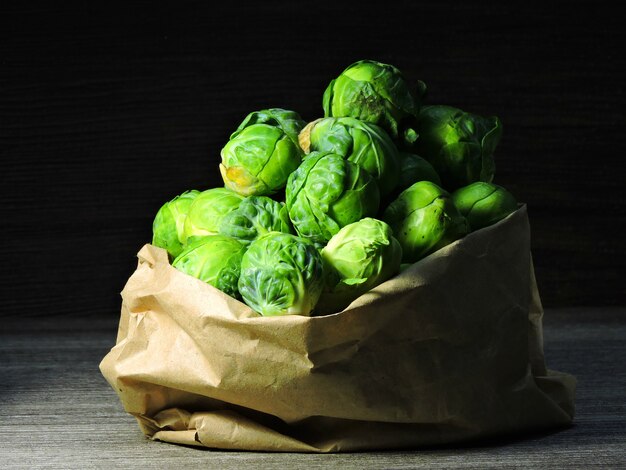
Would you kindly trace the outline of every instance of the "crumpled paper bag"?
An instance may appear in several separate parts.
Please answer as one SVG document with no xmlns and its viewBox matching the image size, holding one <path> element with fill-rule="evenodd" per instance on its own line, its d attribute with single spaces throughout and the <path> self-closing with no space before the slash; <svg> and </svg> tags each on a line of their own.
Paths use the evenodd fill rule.
<svg viewBox="0 0 626 470">
<path fill-rule="evenodd" d="M 570 423 L 574 417 L 574 377 L 545 369 L 541 323 L 543 313 L 532 266 L 526 205 L 517 211 L 495 225 L 477 231 L 436 252 L 362 296 L 340 313 L 317 317 L 292 316 L 264 317 L 209 285 L 173 269 L 164 250 L 146 244 L 139 253 L 139 265 L 122 292 L 123 301 L 117 343 L 100 363 L 101 372 L 119 396 L 126 411 L 136 417 L 143 433 L 156 440 L 213 448 L 265 451 L 329 452 L 418 447 L 548 428 Z"/>
</svg>

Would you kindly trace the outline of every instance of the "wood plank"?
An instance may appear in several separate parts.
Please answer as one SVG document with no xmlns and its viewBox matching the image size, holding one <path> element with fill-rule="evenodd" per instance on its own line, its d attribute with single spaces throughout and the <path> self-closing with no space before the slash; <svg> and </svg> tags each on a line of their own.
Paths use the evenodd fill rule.
<svg viewBox="0 0 626 470">
<path fill-rule="evenodd" d="M 115 341 L 116 322 L 110 318 L 87 316 L 63 323 L 54 318 L 6 321 L 0 334 L 0 443 L 0 460 L 6 468 L 221 468 L 513 468 L 620 468 L 626 465 L 626 374 L 623 365 L 626 360 L 626 311 L 622 308 L 580 308 L 565 310 L 548 310 L 545 317 L 545 346 L 547 363 L 550 368 L 575 374 L 578 378 L 577 413 L 574 426 L 559 431 L 467 445 L 404 451 L 320 455 L 214 451 L 153 442 L 144 438 L 133 419 L 122 410 L 117 397 L 99 373 L 98 363 Z"/>
</svg>

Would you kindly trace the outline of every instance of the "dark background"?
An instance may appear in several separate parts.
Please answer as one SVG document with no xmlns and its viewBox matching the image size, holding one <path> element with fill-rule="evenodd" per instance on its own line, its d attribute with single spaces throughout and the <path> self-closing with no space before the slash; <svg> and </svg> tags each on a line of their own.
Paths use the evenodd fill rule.
<svg viewBox="0 0 626 470">
<path fill-rule="evenodd" d="M 118 316 L 121 288 L 135 267 L 137 250 L 151 238 L 151 221 L 161 204 L 188 188 L 204 189 L 222 184 L 218 170 L 220 148 L 248 112 L 270 106 L 297 110 L 307 121 L 321 116 L 321 96 L 328 82 L 355 60 L 369 58 L 397 65 L 409 80 L 423 79 L 429 87 L 428 102 L 454 105 L 475 113 L 500 116 L 506 130 L 496 154 L 496 180 L 529 206 L 535 266 L 544 306 L 624 305 L 626 256 L 621 227 L 626 226 L 624 99 L 625 68 L 623 15 L 599 2 L 446 2 L 381 2 L 370 6 L 363 2 L 201 2 L 129 2 L 123 6 L 102 2 L 85 2 L 79 7 L 62 2 L 1 4 L 0 11 L 0 143 L 1 232 L 0 316 Z"/>
</svg>

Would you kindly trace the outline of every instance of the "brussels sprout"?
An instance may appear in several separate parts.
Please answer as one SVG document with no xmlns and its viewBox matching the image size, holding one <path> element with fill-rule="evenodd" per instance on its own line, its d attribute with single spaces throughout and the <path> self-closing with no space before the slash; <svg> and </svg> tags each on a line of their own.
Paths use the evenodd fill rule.
<svg viewBox="0 0 626 470">
<path fill-rule="evenodd" d="M 400 169 L 399 182 L 397 189 L 401 191 L 409 187 L 416 182 L 421 181 L 430 181 L 440 186 L 441 182 L 439 176 L 433 167 L 428 161 L 421 157 L 412 153 L 404 152 L 399 152 Z"/>
<path fill-rule="evenodd" d="M 191 190 L 185 192 L 166 203 L 159 209 L 153 223 L 153 235 L 152 244 L 159 247 L 166 249 L 171 257 L 174 258 L 183 250 L 183 234 L 184 222 L 190 207 L 196 196 L 201 193 L 196 190 Z"/>
<path fill-rule="evenodd" d="M 476 182 L 458 189 L 452 195 L 452 199 L 461 214 L 467 218 L 471 230 L 477 230 L 493 224 L 504 218 L 517 210 L 517 202 L 513 195 L 503 187 L 491 183 L 481 182 Z"/>
<path fill-rule="evenodd" d="M 205 282 L 233 297 L 238 298 L 238 283 L 242 258 L 246 250 L 245 246 L 233 238 L 222 235 L 210 235 L 198 240 L 187 248 L 173 261 L 172 265 L 178 270 Z"/>
<path fill-rule="evenodd" d="M 306 152 L 311 151 L 331 152 L 342 156 L 363 168 L 375 179 L 380 192 L 380 196 L 384 197 L 392 191 L 398 183 L 399 172 L 397 148 L 385 131 L 380 127 L 351 117 L 337 118 L 331 117 L 317 120 L 310 126 L 306 126 L 300 139 L 300 144 Z"/>
<path fill-rule="evenodd" d="M 265 196 L 249 196 L 242 201 L 238 208 L 230 212 L 223 217 L 220 225 L 219 232 L 237 239 L 242 243 L 247 245 L 254 240 L 268 232 L 274 231 L 288 233 L 294 233 L 288 214 L 286 206 L 282 203 Z"/>
<path fill-rule="evenodd" d="M 231 136 L 221 152 L 222 161 L 219 168 L 226 186 L 236 192 L 244 196 L 273 194 L 284 187 L 288 177 L 300 164 L 303 154 L 298 142 L 298 134 L 305 123 L 296 112 L 276 108 L 251 113 Z"/>
<path fill-rule="evenodd" d="M 379 191 L 373 178 L 362 168 L 338 155 L 330 153 L 312 152 L 304 160 L 298 169 L 290 175 L 286 190 L 286 203 L 291 221 L 299 235 L 308 238 L 317 243 L 324 244 L 342 227 L 365 217 L 375 215 L 379 205 Z"/>
<path fill-rule="evenodd" d="M 276 232 L 269 232 L 251 243 L 242 260 L 239 282 L 239 290 L 245 303 L 262 315 L 271 316 L 291 314 L 310 315 L 320 295 L 324 281 L 321 255 L 310 241 L 294 235 Z"/>
<path fill-rule="evenodd" d="M 202 192 L 195 199 L 191 205 L 184 223 L 183 235 L 181 240 L 184 246 L 190 244 L 200 237 L 219 233 L 220 224 L 224 216 L 230 212 L 238 208 L 244 197 L 227 188 L 214 188 Z"/>
<path fill-rule="evenodd" d="M 384 213 L 383 218 L 391 227 L 403 250 L 403 262 L 412 263 L 418 260 L 467 234 L 469 229 L 466 219 L 459 213 L 448 192 L 431 182 L 427 181 L 421 181 L 414 184 L 399 195 L 397 199 L 388 206 Z"/>
<path fill-rule="evenodd" d="M 483 117 L 463 111 L 454 107 L 438 105 L 423 107 L 419 115 L 419 138 L 417 142 L 417 150 L 419 154 L 430 162 L 440 176 L 443 187 L 451 191 L 477 181 L 491 182 L 495 172 L 495 166 L 493 154 L 502 134 L 502 125 L 497 117 Z"/>
<path fill-rule="evenodd" d="M 324 93 L 323 100 L 323 106 L 325 117 L 354 117 L 381 126 L 389 133 L 392 138 L 411 145 L 417 137 L 415 129 L 415 120 L 420 108 L 421 100 L 426 88 L 423 82 L 419 82 L 415 92 L 411 91 L 400 71 L 394 66 L 370 60 L 362 60 L 351 65 L 346 69 L 335 79 L 331 81 Z"/>
<path fill-rule="evenodd" d="M 321 252 L 327 276 L 326 286 L 321 296 L 316 310 L 324 312 L 336 312 L 342 310 L 355 299 L 398 272 L 402 256 L 402 249 L 397 239 L 393 237 L 391 228 L 385 222 L 372 218 L 365 218 L 339 229 L 338 233 L 333 236 Z"/>
</svg>

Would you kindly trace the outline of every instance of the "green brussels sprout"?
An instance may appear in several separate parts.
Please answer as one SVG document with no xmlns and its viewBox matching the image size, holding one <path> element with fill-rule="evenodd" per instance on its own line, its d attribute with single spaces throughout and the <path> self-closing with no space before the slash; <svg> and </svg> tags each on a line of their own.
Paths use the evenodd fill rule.
<svg viewBox="0 0 626 470">
<path fill-rule="evenodd" d="M 170 201 L 165 203 L 158 211 L 153 222 L 153 235 L 152 244 L 158 247 L 164 248 L 173 259 L 183 250 L 183 234 L 184 222 L 190 207 L 195 198 L 201 193 L 196 190 L 191 190 L 185 192 L 180 195 L 175 197 Z"/>
<path fill-rule="evenodd" d="M 299 165 L 302 159 L 303 153 L 298 143 L 298 134 L 305 123 L 296 112 L 276 108 L 250 113 L 233 134 L 221 152 L 220 172 L 227 187 L 244 196 L 273 194 L 284 187 L 288 177 Z"/>
<path fill-rule="evenodd" d="M 379 204 L 379 191 L 373 178 L 362 168 L 338 155 L 330 153 L 312 152 L 304 160 L 298 169 L 290 175 L 286 189 L 286 203 L 291 221 L 300 236 L 308 238 L 317 243 L 324 244 L 344 226 L 368 216 L 376 215 Z"/>
<path fill-rule="evenodd" d="M 238 298 L 238 282 L 240 273 L 242 258 L 246 250 L 245 246 L 233 238 L 219 234 L 204 237 L 189 246 L 173 261 L 172 265 L 178 270 L 209 284 L 234 298 Z"/>
<path fill-rule="evenodd" d="M 331 117 L 314 121 L 311 126 L 305 126 L 306 131 L 300 139 L 300 144 L 306 152 L 312 151 L 331 152 L 342 156 L 363 168 L 376 180 L 382 198 L 388 195 L 398 184 L 399 173 L 397 148 L 387 134 L 381 127 L 351 117 L 335 118 Z M 308 137 L 309 142 L 305 142 Z"/>
<path fill-rule="evenodd" d="M 251 243 L 242 260 L 238 287 L 244 302 L 261 315 L 270 316 L 293 314 L 309 316 L 318 300 L 324 283 L 322 258 L 314 244 L 308 240 L 294 235 L 277 232 L 269 232 Z"/>
<path fill-rule="evenodd" d="M 197 195 L 190 207 L 184 223 L 183 234 L 181 240 L 184 245 L 189 245 L 199 238 L 205 236 L 219 233 L 220 224 L 224 216 L 230 212 L 238 208 L 244 197 L 227 188 L 214 188 L 204 191 Z"/>
<path fill-rule="evenodd" d="M 242 201 L 238 208 L 230 212 L 223 217 L 220 225 L 219 232 L 237 239 L 242 243 L 247 245 L 254 240 L 268 232 L 274 231 L 286 233 L 294 233 L 285 204 L 274 200 L 265 196 L 249 196 Z"/>
<path fill-rule="evenodd" d="M 441 182 L 439 176 L 431 164 L 423 158 L 415 154 L 406 152 L 399 152 L 400 170 L 398 188 L 401 191 L 409 187 L 416 182 L 421 181 L 430 181 L 440 186 L 441 186 Z"/>
<path fill-rule="evenodd" d="M 412 145 L 417 137 L 415 126 L 416 117 L 419 111 L 422 97 L 426 88 L 423 82 L 419 82 L 414 93 L 409 87 L 401 73 L 396 67 L 371 60 L 362 60 L 351 65 L 347 68 L 335 79 L 331 81 L 324 93 L 323 100 L 324 117 L 352 117 L 378 125 L 385 129 L 393 139 Z"/>
<path fill-rule="evenodd" d="M 460 213 L 452 201 L 449 193 L 430 181 L 421 181 L 414 184 L 403 192 L 388 206 L 383 215 L 383 220 L 390 225 L 403 250 L 403 262 L 412 263 L 462 237 L 468 233 L 469 227 L 466 219 Z"/>
<path fill-rule="evenodd" d="M 417 152 L 431 163 L 440 176 L 443 187 L 451 191 L 477 181 L 491 182 L 495 172 L 495 166 L 493 154 L 502 134 L 502 125 L 497 117 L 483 117 L 463 111 L 454 107 L 438 105 L 423 107 L 419 115 L 419 138 L 417 142 Z"/>
<path fill-rule="evenodd" d="M 391 228 L 385 222 L 372 218 L 364 218 L 342 228 L 330 239 L 328 243 L 321 251 L 326 273 L 327 280 L 316 310 L 323 312 L 337 312 L 344 309 L 356 298 L 388 279 L 399 271 L 402 255 L 402 249 L 397 239 L 393 236 Z"/>
<path fill-rule="evenodd" d="M 515 198 L 511 193 L 501 186 L 492 183 L 480 182 L 476 182 L 458 189 L 452 195 L 452 199 L 461 214 L 467 218 L 470 227 L 472 231 L 489 226 L 503 219 L 510 214 L 517 210 L 517 202 Z"/>
</svg>

